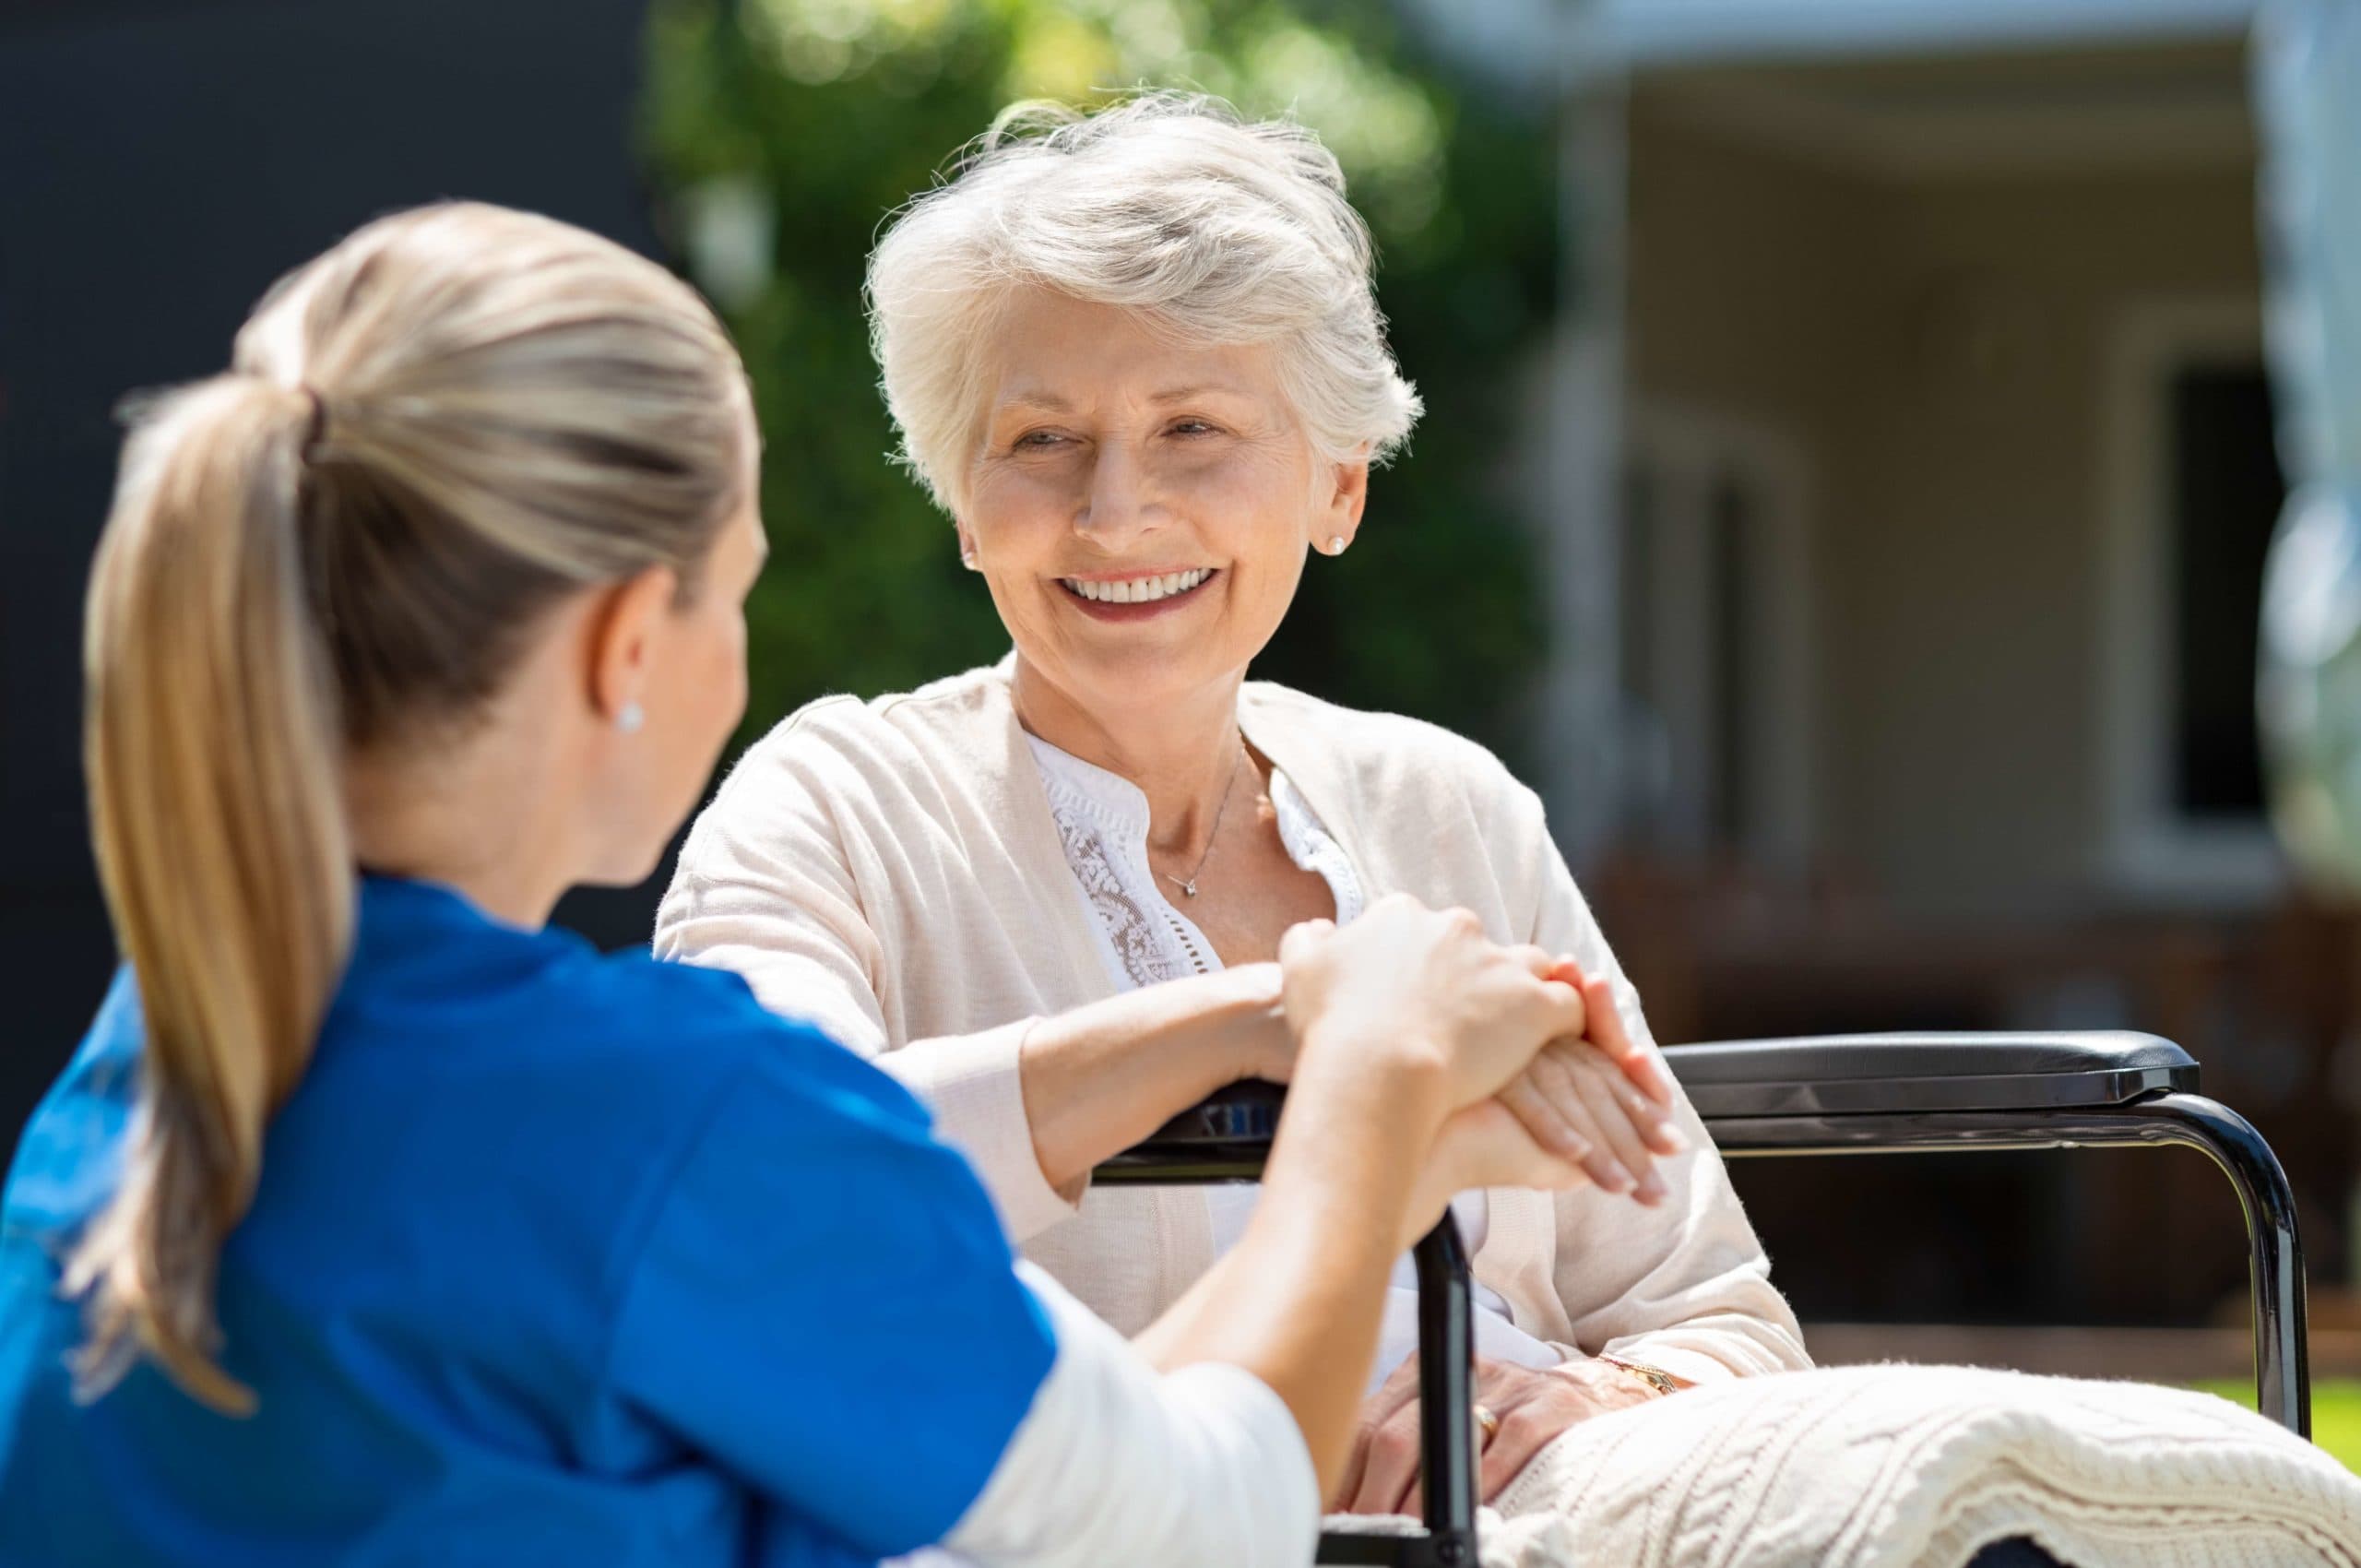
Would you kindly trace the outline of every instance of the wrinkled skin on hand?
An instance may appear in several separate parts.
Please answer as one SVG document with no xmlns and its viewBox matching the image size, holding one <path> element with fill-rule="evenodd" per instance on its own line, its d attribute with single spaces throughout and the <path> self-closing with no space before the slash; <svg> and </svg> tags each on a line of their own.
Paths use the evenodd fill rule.
<svg viewBox="0 0 2361 1568">
<path fill-rule="evenodd" d="M 1608 1362 L 1586 1359 L 1540 1370 L 1477 1358 L 1475 1401 L 1498 1418 L 1499 1427 L 1489 1438 L 1480 1429 L 1479 1498 L 1490 1503 L 1549 1442 L 1584 1420 L 1662 1398 L 1647 1383 Z M 1421 1507 L 1417 1357 L 1407 1359 L 1364 1404 L 1361 1424 L 1342 1485 L 1330 1505 L 1335 1511 L 1376 1515 L 1417 1515 Z"/>
</svg>

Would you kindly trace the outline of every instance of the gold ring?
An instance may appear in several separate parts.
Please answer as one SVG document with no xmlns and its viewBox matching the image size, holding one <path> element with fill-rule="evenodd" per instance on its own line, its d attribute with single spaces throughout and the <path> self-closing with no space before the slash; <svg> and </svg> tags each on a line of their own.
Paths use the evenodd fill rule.
<svg viewBox="0 0 2361 1568">
<path fill-rule="evenodd" d="M 1501 1423 L 1499 1417 L 1486 1407 L 1478 1403 L 1473 1406 L 1474 1420 L 1481 1433 L 1482 1441 L 1488 1442 L 1497 1435 Z"/>
</svg>

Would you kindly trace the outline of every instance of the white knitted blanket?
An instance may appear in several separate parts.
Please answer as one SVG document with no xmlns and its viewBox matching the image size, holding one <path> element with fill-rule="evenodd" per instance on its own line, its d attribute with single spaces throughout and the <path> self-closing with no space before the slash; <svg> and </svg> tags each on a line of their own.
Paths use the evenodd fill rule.
<svg viewBox="0 0 2361 1568">
<path fill-rule="evenodd" d="M 1700 1388 L 1575 1426 L 1542 1452 L 1482 1516 L 1483 1568 L 1960 1568 L 1984 1543 L 2026 1535 L 2078 1568 L 2361 1568 L 2361 1480 L 2322 1452 L 2254 1414 L 2212 1396 L 2132 1384 L 2090 1382 L 1948 1367 L 1870 1366 L 1752 1377 Z"/>
</svg>

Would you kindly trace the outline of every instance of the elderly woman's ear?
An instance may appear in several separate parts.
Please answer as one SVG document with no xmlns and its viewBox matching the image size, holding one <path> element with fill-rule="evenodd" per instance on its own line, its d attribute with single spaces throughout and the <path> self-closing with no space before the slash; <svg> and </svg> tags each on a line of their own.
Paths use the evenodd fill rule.
<svg viewBox="0 0 2361 1568">
<path fill-rule="evenodd" d="M 1357 536 L 1368 495 L 1370 463 L 1365 447 L 1360 455 L 1335 464 L 1329 468 L 1331 478 L 1323 483 L 1311 535 L 1315 548 L 1329 555 L 1342 554 Z"/>
</svg>

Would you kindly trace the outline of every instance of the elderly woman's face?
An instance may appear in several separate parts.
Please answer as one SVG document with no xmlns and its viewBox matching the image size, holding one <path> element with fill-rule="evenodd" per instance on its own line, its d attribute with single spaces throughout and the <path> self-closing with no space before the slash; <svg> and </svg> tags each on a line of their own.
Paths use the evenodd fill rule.
<svg viewBox="0 0 2361 1568">
<path fill-rule="evenodd" d="M 1177 702 L 1220 692 L 1269 641 L 1297 590 L 1309 544 L 1354 533 L 1365 488 L 1367 467 L 1324 461 L 1312 450 L 1280 390 L 1274 354 L 1261 347 L 1186 348 L 1158 338 L 1129 312 L 1034 291 L 1014 301 L 996 342 L 983 439 L 967 484 L 960 530 L 1022 658 L 1070 698 L 1090 711 Z"/>
</svg>

